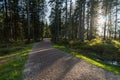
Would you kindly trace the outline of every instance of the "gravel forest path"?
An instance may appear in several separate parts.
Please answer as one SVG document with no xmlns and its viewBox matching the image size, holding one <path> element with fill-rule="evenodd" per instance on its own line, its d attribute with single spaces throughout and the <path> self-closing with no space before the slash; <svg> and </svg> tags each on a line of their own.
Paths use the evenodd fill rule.
<svg viewBox="0 0 120 80">
<path fill-rule="evenodd" d="M 89 63 L 84 60 L 80 59 L 78 59 L 64 52 L 57 49 L 53 48 L 51 42 L 48 40 L 46 39 L 41 42 L 35 44 L 32 50 L 29 55 L 29 58 L 25 66 L 24 75 L 24 80 L 120 80 L 120 75 L 116 75 L 111 72 L 106 71 L 93 65 Z"/>
</svg>

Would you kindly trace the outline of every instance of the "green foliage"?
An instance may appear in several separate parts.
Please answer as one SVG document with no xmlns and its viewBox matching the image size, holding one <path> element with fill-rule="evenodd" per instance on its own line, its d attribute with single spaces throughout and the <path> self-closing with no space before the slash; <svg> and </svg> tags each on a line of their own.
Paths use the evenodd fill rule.
<svg viewBox="0 0 120 80">
<path fill-rule="evenodd" d="M 13 53 L 20 50 L 24 49 L 25 43 L 24 45 L 24 41 L 19 40 L 17 41 L 12 41 L 8 43 L 3 42 L 5 43 L 1 43 L 0 48 L 0 56 L 2 56 Z"/>
<path fill-rule="evenodd" d="M 19 46 L 19 47 L 7 48 L 1 48 L 0 51 L 0 56 L 1 56 L 15 52 L 23 49 L 23 48 Z"/>
<path fill-rule="evenodd" d="M 5 47 L 10 48 L 15 46 L 19 47 L 17 46 L 21 46 L 25 44 L 25 40 L 20 40 L 14 41 L 16 40 L 12 40 L 8 42 L 1 42 L 0 44 L 0 48 L 7 48 Z"/>
<path fill-rule="evenodd" d="M 62 39 L 58 39 L 60 40 L 55 43 L 59 44 L 68 45 L 69 44 L 69 40 L 64 38 Z"/>
<path fill-rule="evenodd" d="M 54 45 L 54 47 L 69 53 L 74 56 L 81 59 L 85 60 L 91 63 L 92 64 L 104 69 L 115 73 L 116 74 L 120 74 L 120 67 L 119 66 L 115 66 L 104 62 L 102 61 L 98 61 L 94 59 L 89 57 L 89 56 L 82 55 L 72 51 L 72 50 L 69 49 L 64 46 L 56 45 Z M 82 52 L 82 54 L 83 54 L 83 53 Z"/>
<path fill-rule="evenodd" d="M 75 41 L 71 40 L 70 42 L 69 40 L 69 44 L 72 48 L 74 46 L 78 46 L 84 44 L 80 41 Z"/>
<path fill-rule="evenodd" d="M 119 63 L 120 59 L 120 42 L 116 40 L 105 40 L 107 41 L 100 39 L 94 39 L 90 41 L 85 40 L 84 42 L 83 42 L 75 40 L 73 40 L 69 41 L 69 44 L 67 39 L 67 42 L 66 40 L 62 40 L 61 39 L 60 44 L 68 45 L 67 46 L 69 45 L 70 48 L 78 51 L 81 52 L 81 49 L 82 51 L 87 53 L 88 52 L 93 52 L 89 55 L 91 56 L 92 54 L 93 56 L 94 57 L 103 61 L 109 61 L 107 60 L 112 61 L 118 61 Z M 88 55 L 90 54 L 86 54 Z"/>
<path fill-rule="evenodd" d="M 51 33 L 50 28 L 47 24 L 44 26 L 44 32 L 43 37 L 46 38 L 50 38 L 51 37 Z"/>
<path fill-rule="evenodd" d="M 70 42 L 70 46 L 73 46 L 70 48 L 77 49 L 81 49 L 87 51 L 93 52 L 97 54 L 95 55 L 98 55 L 98 58 L 102 60 L 113 60 L 120 61 L 120 57 L 119 59 L 120 55 L 120 42 L 115 40 L 107 40 L 105 41 L 101 39 L 92 39 L 94 40 L 82 42 L 78 41 L 72 41 Z"/>
<path fill-rule="evenodd" d="M 75 40 L 77 41 L 69 41 L 69 43 L 70 47 L 74 49 L 79 49 L 77 48 L 81 49 L 85 49 L 83 48 L 86 47 L 87 42 L 83 42 L 79 41 Z"/>
<path fill-rule="evenodd" d="M 23 80 L 22 74 L 23 74 L 24 65 L 27 59 L 28 55 L 28 54 L 31 50 L 32 45 L 28 45 L 26 46 L 22 46 L 20 47 L 24 49 L 22 49 L 17 51 L 16 49 L 14 53 L 13 51 L 14 54 L 7 55 L 3 56 L 0 57 L 0 61 L 2 59 L 3 60 L 7 60 L 1 65 L 0 66 L 0 80 Z"/>
</svg>

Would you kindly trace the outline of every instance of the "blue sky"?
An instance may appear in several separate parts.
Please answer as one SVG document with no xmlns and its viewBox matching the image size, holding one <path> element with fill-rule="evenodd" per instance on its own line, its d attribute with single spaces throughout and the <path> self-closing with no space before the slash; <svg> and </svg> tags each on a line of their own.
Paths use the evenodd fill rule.
<svg viewBox="0 0 120 80">
<path fill-rule="evenodd" d="M 3 4 L 3 2 L 0 2 L 0 8 Z"/>
</svg>

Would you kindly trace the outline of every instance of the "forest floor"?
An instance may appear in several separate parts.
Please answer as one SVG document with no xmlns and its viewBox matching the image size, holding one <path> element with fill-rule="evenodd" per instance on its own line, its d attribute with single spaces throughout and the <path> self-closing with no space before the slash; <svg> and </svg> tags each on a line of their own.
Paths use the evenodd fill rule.
<svg viewBox="0 0 120 80">
<path fill-rule="evenodd" d="M 89 63 L 86 61 L 81 59 L 77 59 L 77 58 L 72 56 L 69 54 L 59 50 L 52 47 L 52 43 L 49 40 L 45 39 L 44 41 L 37 43 L 33 46 L 32 52 L 30 52 L 28 61 L 27 62 L 25 66 L 24 75 L 24 80 L 120 80 L 120 75 L 116 75 L 111 72 L 105 71 L 105 70 L 98 67 Z"/>
</svg>

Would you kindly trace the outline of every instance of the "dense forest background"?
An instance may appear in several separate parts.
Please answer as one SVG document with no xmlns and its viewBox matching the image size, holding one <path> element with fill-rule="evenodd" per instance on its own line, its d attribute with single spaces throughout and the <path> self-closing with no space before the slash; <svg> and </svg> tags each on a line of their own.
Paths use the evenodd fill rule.
<svg viewBox="0 0 120 80">
<path fill-rule="evenodd" d="M 59 38 L 72 39 L 77 39 L 81 41 L 86 40 L 84 39 L 91 40 L 95 38 L 101 38 L 105 40 L 108 39 L 120 39 L 120 29 L 119 25 L 120 19 L 119 21 L 120 15 L 119 17 L 120 9 L 120 1 L 118 0 L 75 0 L 77 1 L 71 0 L 65 0 L 61 1 L 57 0 L 50 0 L 51 5 L 52 9 L 52 13 L 50 17 L 51 24 L 50 25 L 52 28 L 52 34 L 54 38 L 52 38 L 56 41 L 58 40 L 55 40 Z"/>
<path fill-rule="evenodd" d="M 1 0 L 1 12 L 0 16 L 1 14 L 0 21 L 0 35 L 1 33 L 0 40 L 2 42 L 9 42 L 14 41 L 23 40 L 23 41 L 27 39 L 28 43 L 32 38 L 32 40 L 37 41 L 41 40 L 43 37 L 43 30 L 44 24 L 45 10 L 46 6 L 44 5 L 46 5 L 45 0 L 29 0 L 31 1 L 23 0 Z"/>
<path fill-rule="evenodd" d="M 119 28 L 120 18 L 119 14 L 120 12 L 120 1 L 118 0 L 75 0 L 77 1 L 71 0 L 52 0 L 48 1 L 42 0 L 16 0 L 1 0 L 0 10 L 1 8 L 0 17 L 0 34 L 2 34 L 0 37 L 0 41 L 7 42 L 17 40 L 33 39 L 35 41 L 41 40 L 43 38 L 44 30 L 45 32 L 44 27 L 47 26 L 48 26 L 47 21 L 44 16 L 48 15 L 45 13 L 50 13 L 46 11 L 50 8 L 47 8 L 47 4 L 51 8 L 51 14 L 49 17 L 49 28 L 51 29 L 52 39 L 55 41 L 59 40 L 59 38 L 70 39 L 77 39 L 81 41 L 86 40 L 84 39 L 91 40 L 95 38 L 101 38 L 105 40 L 108 39 L 120 39 L 120 26 Z M 48 31 L 49 33 L 47 34 L 50 34 L 50 31 Z"/>
</svg>

